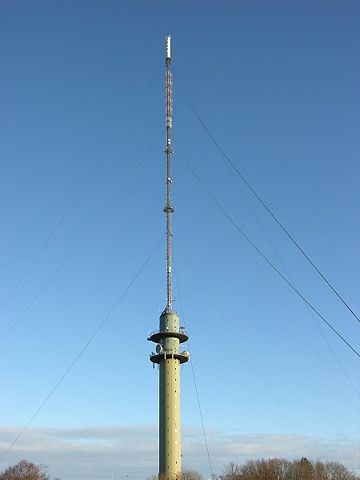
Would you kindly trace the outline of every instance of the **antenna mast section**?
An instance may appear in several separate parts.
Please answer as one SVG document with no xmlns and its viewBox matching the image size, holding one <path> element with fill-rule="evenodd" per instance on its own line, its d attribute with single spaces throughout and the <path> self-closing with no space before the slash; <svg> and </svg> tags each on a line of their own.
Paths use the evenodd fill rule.
<svg viewBox="0 0 360 480">
<path fill-rule="evenodd" d="M 172 182 L 171 177 L 171 157 L 172 151 L 171 140 L 172 118 L 172 85 L 171 62 L 171 35 L 167 35 L 166 38 L 166 113 L 165 121 L 166 127 L 166 146 L 165 150 L 166 156 L 166 205 L 163 210 L 166 215 L 166 291 L 167 295 L 165 311 L 167 313 L 172 313 L 172 230 L 172 220 L 171 216 L 174 210 L 171 204 L 171 186 Z"/>
</svg>

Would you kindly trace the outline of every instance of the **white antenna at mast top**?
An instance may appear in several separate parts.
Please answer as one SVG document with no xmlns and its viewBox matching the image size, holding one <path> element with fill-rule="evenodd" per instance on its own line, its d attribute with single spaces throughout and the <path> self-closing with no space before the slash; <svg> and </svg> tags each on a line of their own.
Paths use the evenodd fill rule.
<svg viewBox="0 0 360 480">
<path fill-rule="evenodd" d="M 171 35 L 166 35 L 166 58 L 171 58 Z"/>
</svg>

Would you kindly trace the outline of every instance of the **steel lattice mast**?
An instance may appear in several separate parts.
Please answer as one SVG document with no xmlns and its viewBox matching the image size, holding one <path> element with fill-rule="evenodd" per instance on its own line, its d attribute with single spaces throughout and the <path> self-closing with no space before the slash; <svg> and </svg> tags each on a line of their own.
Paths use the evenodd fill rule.
<svg viewBox="0 0 360 480">
<path fill-rule="evenodd" d="M 166 130 L 166 204 L 163 210 L 166 215 L 166 306 L 160 317 L 160 325 L 159 330 L 151 334 L 148 339 L 157 344 L 155 352 L 150 355 L 150 360 L 155 364 L 159 364 L 159 480 L 174 480 L 180 477 L 181 471 L 181 428 L 180 405 L 180 364 L 187 362 L 189 358 L 189 353 L 185 351 L 180 351 L 180 344 L 186 341 L 188 337 L 184 329 L 179 326 L 179 317 L 172 309 L 172 215 L 174 211 L 171 202 L 171 188 L 172 184 L 171 173 L 171 161 L 172 149 L 171 140 L 172 118 L 172 88 L 171 65 L 171 35 L 166 35 L 166 114 L 165 118 Z"/>
<path fill-rule="evenodd" d="M 172 182 L 171 177 L 171 157 L 172 151 L 171 140 L 172 118 L 172 85 L 171 62 L 171 37 L 169 34 L 166 38 L 166 116 L 165 120 L 166 128 L 166 146 L 165 150 L 166 154 L 166 204 L 164 211 L 166 214 L 166 288 L 167 298 L 165 312 L 172 312 L 172 230 L 172 221 L 171 217 L 174 210 L 171 204 L 171 186 Z"/>
</svg>

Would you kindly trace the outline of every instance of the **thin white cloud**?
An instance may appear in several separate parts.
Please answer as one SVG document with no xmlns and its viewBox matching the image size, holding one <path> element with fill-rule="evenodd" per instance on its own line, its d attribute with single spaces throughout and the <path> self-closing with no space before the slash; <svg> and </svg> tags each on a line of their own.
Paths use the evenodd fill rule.
<svg viewBox="0 0 360 480">
<path fill-rule="evenodd" d="M 11 450 L 6 455 L 0 467 L 2 469 L 24 458 L 34 462 L 49 465 L 49 471 L 52 476 L 58 476 L 63 480 L 112 480 L 143 480 L 157 472 L 157 430 L 156 426 L 99 426 L 76 428 L 30 428 L 21 437 Z M 360 466 L 359 448 L 354 440 L 342 438 L 329 438 L 323 439 L 292 435 L 246 434 L 208 431 L 208 441 L 213 470 L 219 474 L 228 462 L 240 463 L 252 458 L 267 458 L 271 457 L 298 458 L 304 456 L 314 460 L 339 461 L 352 469 Z M 195 428 L 184 428 L 183 433 L 183 465 L 187 468 L 193 468 L 208 476 L 210 470 L 201 429 Z M 0 448 L 3 453 L 21 429 L 12 427 L 1 427 L 0 432 Z"/>
</svg>

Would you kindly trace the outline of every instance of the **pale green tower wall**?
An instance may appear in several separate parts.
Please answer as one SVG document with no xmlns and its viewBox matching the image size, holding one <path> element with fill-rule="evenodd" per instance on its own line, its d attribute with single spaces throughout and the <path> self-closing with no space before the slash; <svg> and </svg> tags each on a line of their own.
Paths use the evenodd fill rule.
<svg viewBox="0 0 360 480">
<path fill-rule="evenodd" d="M 180 363 L 178 359 L 172 358 L 164 358 L 160 362 L 159 403 L 159 477 L 169 480 L 176 478 L 181 472 L 181 432 L 180 409 Z M 173 332 L 179 332 L 179 317 L 173 312 L 169 313 L 163 313 L 160 318 L 160 331 Z M 161 338 L 161 344 L 166 355 L 179 354 L 179 339 L 174 337 Z"/>
<path fill-rule="evenodd" d="M 154 364 L 158 364 L 160 372 L 159 379 L 159 480 L 175 480 L 180 478 L 181 472 L 181 428 L 180 405 L 180 372 L 181 364 L 186 363 L 189 359 L 189 353 L 186 351 L 180 351 L 180 345 L 188 340 L 188 336 L 184 328 L 179 328 L 179 318 L 175 312 L 168 312 L 164 311 L 160 317 L 160 327 L 158 331 L 152 333 L 147 339 L 157 344 L 156 351 L 151 353 L 150 359 Z"/>
<path fill-rule="evenodd" d="M 163 359 L 160 364 L 159 427 L 159 478 L 166 480 L 171 480 L 177 477 L 181 472 L 181 434 L 180 411 L 180 363 L 178 359 Z"/>
</svg>

